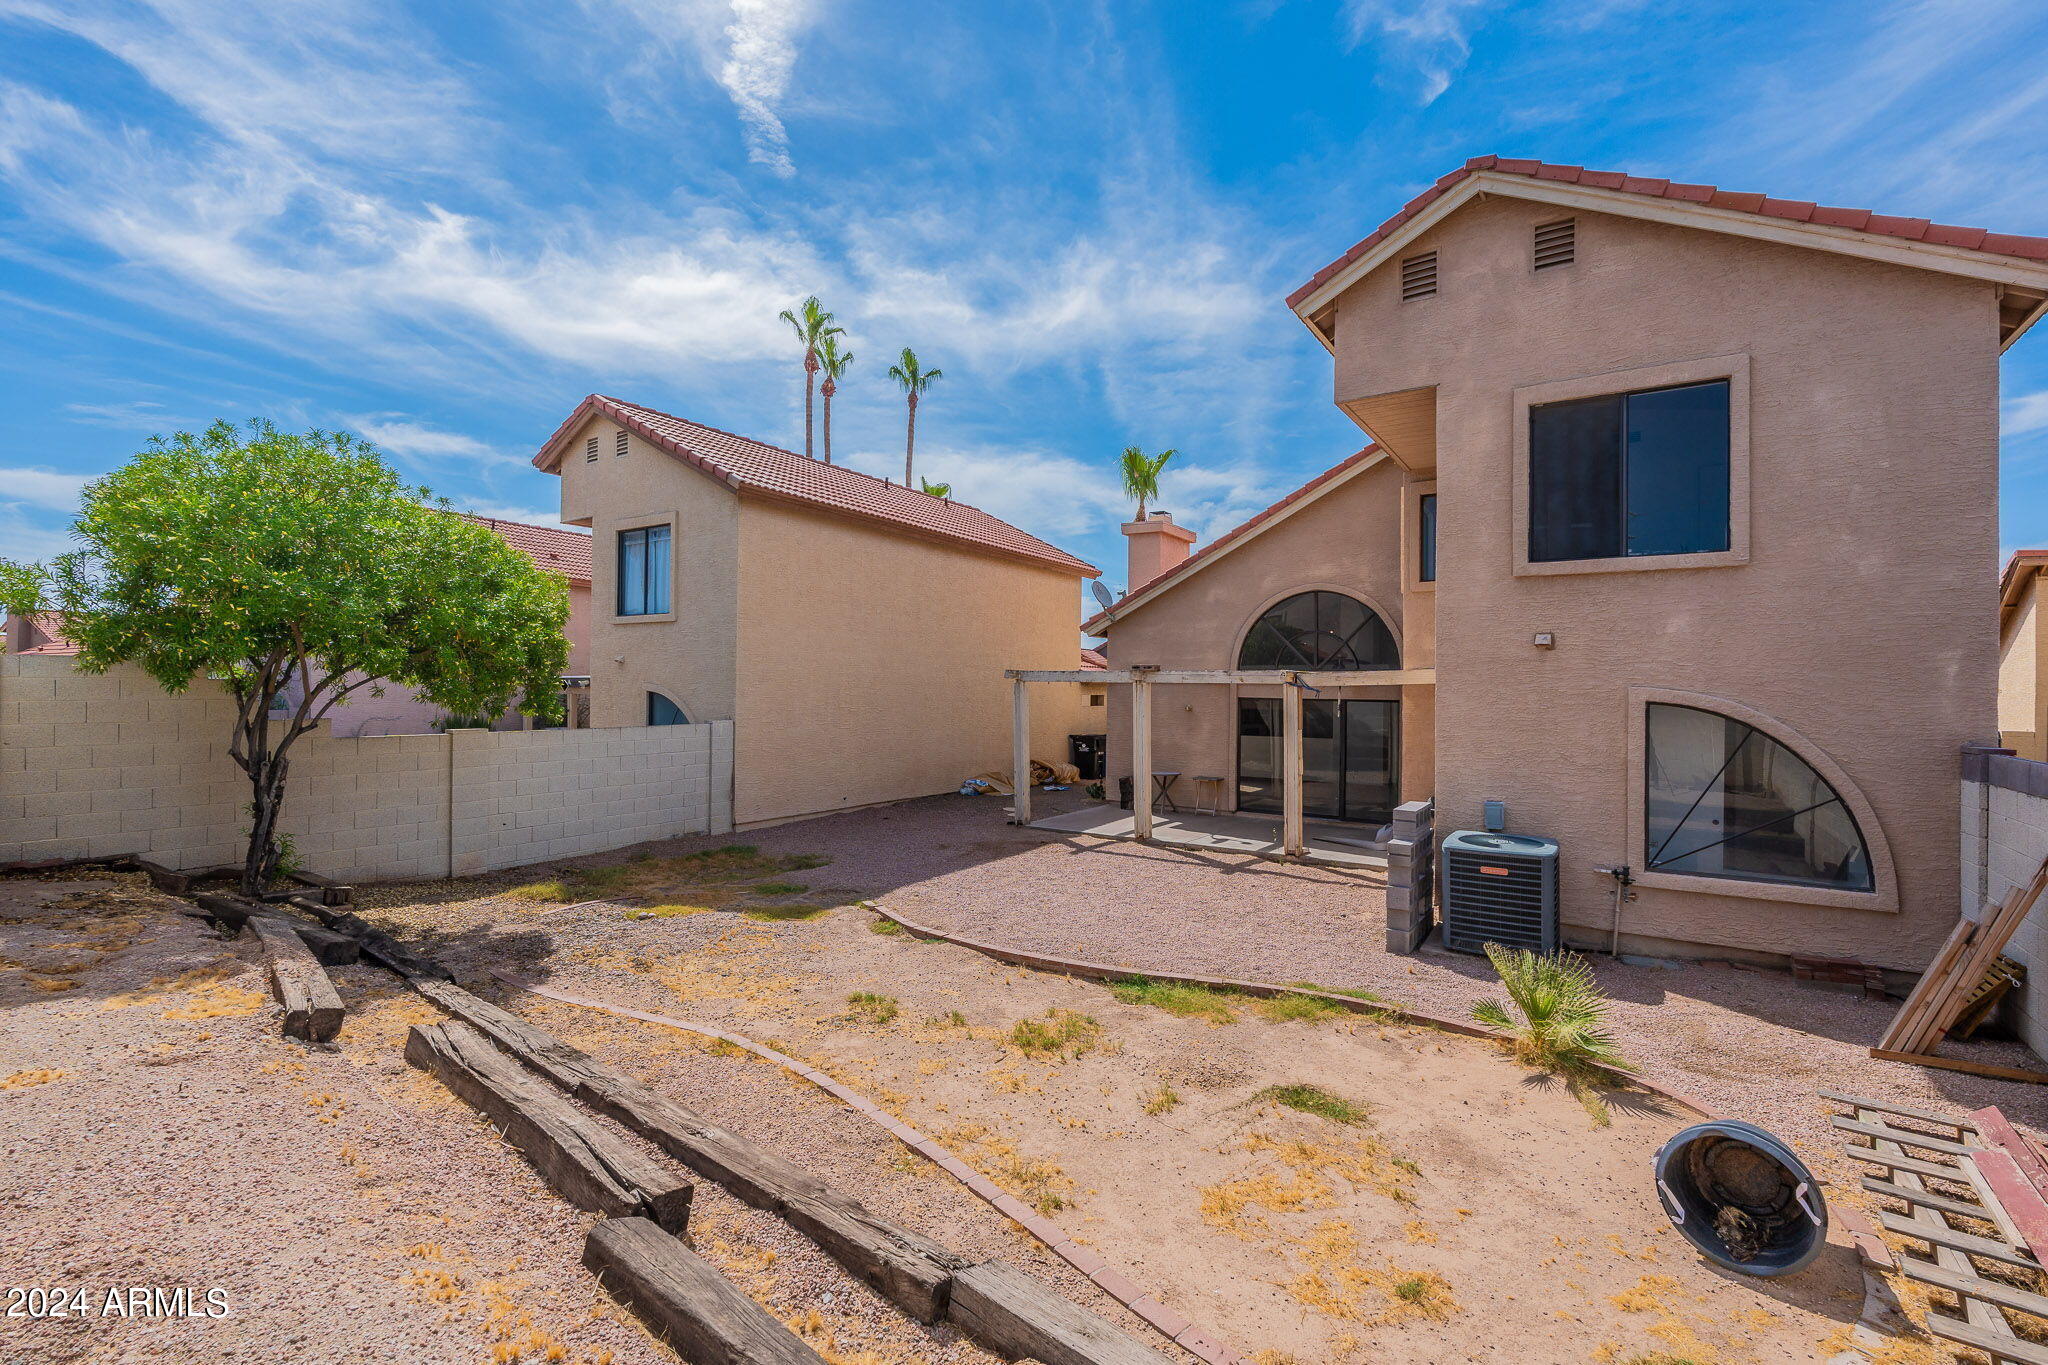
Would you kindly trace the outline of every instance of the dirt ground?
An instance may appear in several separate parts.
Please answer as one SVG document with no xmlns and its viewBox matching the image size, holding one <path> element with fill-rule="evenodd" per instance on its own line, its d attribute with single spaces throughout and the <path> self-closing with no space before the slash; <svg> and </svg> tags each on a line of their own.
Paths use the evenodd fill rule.
<svg viewBox="0 0 2048 1365">
<path fill-rule="evenodd" d="M 562 1201 L 465 1106 L 401 1059 L 406 1029 L 443 1017 L 385 972 L 368 966 L 332 969 L 349 1014 L 336 1046 L 315 1049 L 282 1039 L 254 948 L 225 940 L 135 874 L 0 881 L 0 1288 L 85 1290 L 89 1314 L 36 1319 L 0 1315 L 0 1361 L 56 1365 L 72 1361 L 356 1365 L 374 1361 L 463 1365 L 654 1365 L 675 1360 L 601 1291 L 579 1260 L 590 1219 Z M 916 1328 L 787 1227 L 700 1183 L 691 1225 L 695 1246 L 842 1365 L 918 1360 L 983 1365 L 994 1359 L 949 1333 Z M 137 1287 L 167 1291 L 162 1305 L 121 1303 L 106 1313 L 106 1291 Z M 209 1317 L 208 1290 L 220 1290 L 225 1316 Z"/>
<path fill-rule="evenodd" d="M 1608 1365 L 1820 1361 L 1840 1349 L 1861 1302 L 1860 1279 L 1841 1233 L 1815 1268 L 1784 1282 L 1710 1271 L 1661 1217 L 1649 1184 L 1651 1154 L 1692 1117 L 1635 1094 L 1610 1097 L 1611 1126 L 1481 1041 L 1344 1013 L 1279 1018 L 1250 1001 L 1138 993 L 1007 967 L 966 950 L 883 932 L 853 901 L 874 896 L 924 922 L 1033 949 L 1152 968 L 1306 982 L 1460 1015 L 1491 986 L 1484 963 L 1437 953 L 1402 959 L 1380 951 L 1380 887 L 1356 874 L 1014 830 L 994 799 L 940 798 L 750 833 L 751 854 L 692 840 L 465 882 L 365 889 L 364 913 L 446 961 L 473 987 L 966 1255 L 1007 1258 L 1156 1345 L 1157 1336 L 957 1183 L 808 1082 L 710 1039 L 551 1001 L 495 983 L 493 967 L 611 1003 L 733 1029 L 817 1065 L 936 1139 L 1260 1365 L 1429 1361 L 1604 1362 Z M 10 1285 L 162 1288 L 223 1289 L 227 1317 L 0 1318 L 0 1359 L 203 1361 L 671 1361 L 577 1264 L 588 1219 L 557 1199 L 477 1118 L 401 1060 L 405 1028 L 440 1016 L 377 968 L 336 970 L 350 1016 L 335 1048 L 308 1048 L 280 1039 L 252 949 L 223 940 L 137 876 L 0 880 L 0 1255 Z M 1626 1053 L 1664 1080 L 1792 1139 L 1840 1201 L 1863 1202 L 1812 1092 L 1823 1083 L 1948 1110 L 1994 1102 L 2038 1130 L 2040 1097 L 2023 1087 L 1873 1063 L 1863 1052 L 1890 1009 L 1774 975 L 1600 965 Z M 841 1365 L 980 1365 L 991 1358 L 949 1332 L 911 1325 L 786 1227 L 699 1183 L 696 1245 Z"/>
</svg>

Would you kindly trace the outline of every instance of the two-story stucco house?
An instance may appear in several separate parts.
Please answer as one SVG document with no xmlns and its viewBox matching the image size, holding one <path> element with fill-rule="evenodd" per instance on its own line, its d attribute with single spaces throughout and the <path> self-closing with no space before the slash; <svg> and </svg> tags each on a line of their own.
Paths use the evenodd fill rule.
<svg viewBox="0 0 2048 1365">
<path fill-rule="evenodd" d="M 561 476 L 562 520 L 593 531 L 590 718 L 597 728 L 731 719 L 735 726 L 734 822 L 741 827 L 943 792 L 976 774 L 1008 767 L 1010 699 L 1004 668 L 1073 667 L 1079 652 L 1080 583 L 1094 567 L 979 509 L 634 404 L 593 394 L 582 402 L 534 457 L 535 466 Z M 1033 751 L 1064 762 L 1070 733 L 1103 732 L 1101 689 L 1074 686 L 1041 716 Z"/>
<path fill-rule="evenodd" d="M 1375 825 L 1398 802 L 1434 798 L 1439 829 L 1481 828 L 1484 802 L 1506 802 L 1507 830 L 1560 840 L 1559 896 L 1566 940 L 1606 948 L 1614 934 L 1638 952 L 1841 956 L 1902 969 L 1922 966 L 1959 913 L 1959 746 L 1996 735 L 1998 359 L 2048 301 L 2048 241 L 1573 167 L 1482 157 L 1447 175 L 1298 290 L 1288 303 L 1334 358 L 1334 399 L 1373 443 L 1198 554 L 1170 522 L 1132 523 L 1132 590 L 1085 629 L 1106 636 L 1111 668 L 1403 670 L 1400 688 L 1324 688 L 1303 703 L 1307 813 Z M 1227 775 L 1239 809 L 1277 809 L 1277 687 L 1179 687 L 1153 725 L 1156 767 Z M 1129 772 L 1127 687 L 1112 695 L 1111 771 Z M 1610 868 L 1626 867 L 1634 888 L 1619 902 Z"/>
</svg>

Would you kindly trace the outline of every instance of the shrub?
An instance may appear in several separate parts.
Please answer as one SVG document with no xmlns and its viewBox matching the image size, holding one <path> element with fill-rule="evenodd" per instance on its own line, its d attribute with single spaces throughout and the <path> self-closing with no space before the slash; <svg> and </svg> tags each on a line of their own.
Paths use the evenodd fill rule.
<svg viewBox="0 0 2048 1365">
<path fill-rule="evenodd" d="M 1627 1066 L 1604 1023 L 1612 1003 L 1599 991 L 1591 965 L 1574 953 L 1560 952 L 1549 956 L 1487 943 L 1486 952 L 1514 1008 L 1494 999 L 1482 1000 L 1471 1008 L 1472 1018 L 1510 1033 L 1517 1060 L 1561 1075 L 1594 1119 L 1604 1126 L 1609 1116 L 1593 1085 Z"/>
</svg>

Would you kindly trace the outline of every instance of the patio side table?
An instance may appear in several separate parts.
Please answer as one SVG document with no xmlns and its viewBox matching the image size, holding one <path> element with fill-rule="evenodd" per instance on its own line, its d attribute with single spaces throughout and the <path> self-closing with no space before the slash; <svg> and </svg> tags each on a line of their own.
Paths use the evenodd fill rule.
<svg viewBox="0 0 2048 1365">
<path fill-rule="evenodd" d="M 1176 813 L 1181 811 L 1171 795 L 1172 783 L 1182 775 L 1178 770 L 1153 770 L 1155 800 L 1164 802 L 1170 810 Z"/>
<path fill-rule="evenodd" d="M 1226 778 L 1216 775 L 1194 775 L 1190 779 L 1194 786 L 1194 797 L 1192 809 L 1195 813 L 1222 814 L 1221 806 Z"/>
</svg>

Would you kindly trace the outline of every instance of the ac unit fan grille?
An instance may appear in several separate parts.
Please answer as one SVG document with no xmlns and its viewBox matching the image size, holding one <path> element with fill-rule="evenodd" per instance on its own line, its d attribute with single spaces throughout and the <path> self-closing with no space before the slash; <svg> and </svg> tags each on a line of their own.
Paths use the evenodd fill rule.
<svg viewBox="0 0 2048 1365">
<path fill-rule="evenodd" d="M 1480 952 L 1488 942 L 1545 953 L 1555 949 L 1553 860 L 1450 850 L 1445 855 L 1444 934 L 1448 947 Z"/>
</svg>

